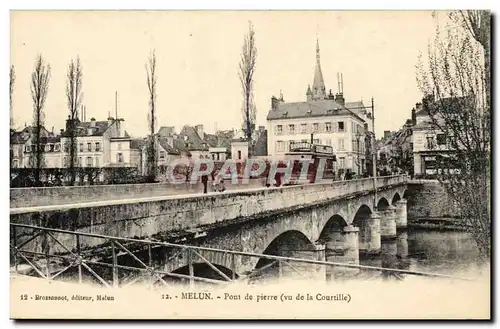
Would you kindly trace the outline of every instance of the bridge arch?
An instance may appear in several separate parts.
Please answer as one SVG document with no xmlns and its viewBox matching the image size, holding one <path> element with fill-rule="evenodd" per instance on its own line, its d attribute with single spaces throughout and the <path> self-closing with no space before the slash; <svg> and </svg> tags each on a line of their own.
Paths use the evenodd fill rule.
<svg viewBox="0 0 500 329">
<path fill-rule="evenodd" d="M 302 251 L 314 251 L 315 249 L 314 245 L 308 237 L 303 233 L 299 231 L 295 230 L 289 230 L 282 233 L 275 238 L 266 248 L 262 254 L 270 255 L 301 258 L 299 253 Z M 273 260 L 262 258 L 256 263 L 255 269 L 259 269 L 273 262 Z"/>
<path fill-rule="evenodd" d="M 381 197 L 377 203 L 377 210 L 382 211 L 380 210 L 384 210 L 389 207 L 391 203 L 388 200 L 385 196 L 383 197 Z"/>
<path fill-rule="evenodd" d="M 358 237 L 359 245 L 359 251 L 362 252 L 369 250 L 369 245 L 372 238 L 372 234 L 370 224 L 370 219 L 373 212 L 369 206 L 363 203 L 358 209 L 355 214 L 353 222 L 353 226 L 358 227 L 359 229 Z"/>
<path fill-rule="evenodd" d="M 397 192 L 393 195 L 391 203 L 393 205 L 395 205 L 397 201 L 401 200 L 401 196 L 400 196 L 399 192 Z"/>
<path fill-rule="evenodd" d="M 404 199 L 408 200 L 409 194 L 410 194 L 409 189 L 406 188 L 403 193 L 403 199 Z"/>
<path fill-rule="evenodd" d="M 339 214 L 336 214 L 330 218 L 326 223 L 322 229 L 318 240 L 322 243 L 328 242 L 332 237 L 332 235 L 336 235 L 343 232 L 343 230 L 348 224 L 344 217 Z"/>
</svg>

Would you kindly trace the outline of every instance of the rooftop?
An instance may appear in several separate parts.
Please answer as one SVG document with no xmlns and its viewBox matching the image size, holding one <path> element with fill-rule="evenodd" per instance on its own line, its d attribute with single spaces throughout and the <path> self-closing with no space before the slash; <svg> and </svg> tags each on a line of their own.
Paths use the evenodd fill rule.
<svg viewBox="0 0 500 329">
<path fill-rule="evenodd" d="M 336 116 L 344 116 L 348 115 L 356 117 L 358 120 L 363 121 L 359 116 L 345 106 L 338 103 L 332 99 L 325 99 L 323 100 L 316 100 L 301 102 L 279 103 L 276 109 L 271 109 L 268 114 L 267 120 L 287 119 L 296 118 L 313 117 Z M 358 104 L 362 102 L 351 102 L 350 104 Z"/>
</svg>

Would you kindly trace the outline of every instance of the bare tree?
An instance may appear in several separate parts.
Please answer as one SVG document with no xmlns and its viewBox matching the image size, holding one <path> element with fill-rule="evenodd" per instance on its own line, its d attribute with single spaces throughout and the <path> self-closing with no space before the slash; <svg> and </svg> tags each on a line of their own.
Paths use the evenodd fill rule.
<svg viewBox="0 0 500 329">
<path fill-rule="evenodd" d="M 423 100 L 423 107 L 429 115 L 433 129 L 439 139 L 436 146 L 452 151 L 450 155 L 437 157 L 437 176 L 454 200 L 461 219 L 467 226 L 480 251 L 482 257 L 489 258 L 491 250 L 490 171 L 490 134 L 491 128 L 490 109 L 489 42 L 490 35 L 489 24 L 490 14 L 486 12 L 460 12 L 452 12 L 443 30 L 438 24 L 435 41 L 429 46 L 427 69 L 422 62 L 418 66 L 417 80 L 422 91 L 426 95 Z M 440 35 L 444 29 L 445 35 Z"/>
<path fill-rule="evenodd" d="M 239 76 L 242 88 L 243 98 L 243 104 L 242 108 L 243 116 L 243 121 L 242 128 L 245 133 L 249 148 L 249 157 L 251 156 L 253 149 L 253 143 L 252 138 L 256 123 L 256 108 L 253 96 L 253 89 L 254 75 L 256 66 L 257 50 L 255 43 L 255 34 L 252 23 L 249 21 L 249 30 L 244 39 L 239 67 Z"/>
<path fill-rule="evenodd" d="M 9 93 L 9 103 L 10 119 L 11 139 L 12 137 L 12 129 L 14 129 L 13 115 L 12 98 L 14 89 L 15 77 L 15 69 L 13 65 L 11 65 L 10 70 L 10 75 L 9 73 L 10 78 Z M 10 168 L 12 168 L 13 157 L 13 153 L 12 142 L 10 144 Z"/>
<path fill-rule="evenodd" d="M 45 145 L 42 138 L 42 130 L 44 126 L 45 114 L 43 109 L 45 104 L 50 78 L 50 66 L 44 62 L 42 55 L 38 55 L 36 60 L 34 69 L 31 75 L 31 82 L 30 87 L 33 104 L 33 125 L 31 133 L 31 137 L 32 151 L 30 155 L 30 166 L 35 169 L 34 172 L 34 178 L 35 182 L 38 186 L 41 184 L 40 177 L 41 170 L 44 165 L 44 151 Z"/>
<path fill-rule="evenodd" d="M 10 70 L 10 78 L 9 91 L 9 95 L 10 115 L 10 124 L 11 130 L 13 127 L 13 120 L 12 103 L 12 99 L 14 88 L 15 81 L 16 77 L 15 73 L 15 69 L 14 65 L 11 65 Z"/>
<path fill-rule="evenodd" d="M 69 139 L 68 147 L 69 149 L 69 157 L 68 164 L 70 175 L 70 181 L 71 185 L 75 185 L 76 177 L 77 151 L 77 132 L 78 110 L 81 105 L 83 97 L 82 88 L 82 84 L 83 72 L 79 57 L 78 55 L 76 61 L 72 59 L 68 65 L 66 91 L 67 105 L 69 112 L 68 118 L 69 120 L 68 131 L 67 131 Z"/>
<path fill-rule="evenodd" d="M 156 141 L 155 137 L 156 115 L 156 84 L 157 80 L 156 71 L 156 58 L 155 51 L 153 50 L 146 64 L 147 83 L 149 94 L 148 127 L 150 131 L 146 147 L 146 166 L 148 181 L 154 182 L 156 178 L 156 170 L 157 166 L 156 162 Z"/>
</svg>

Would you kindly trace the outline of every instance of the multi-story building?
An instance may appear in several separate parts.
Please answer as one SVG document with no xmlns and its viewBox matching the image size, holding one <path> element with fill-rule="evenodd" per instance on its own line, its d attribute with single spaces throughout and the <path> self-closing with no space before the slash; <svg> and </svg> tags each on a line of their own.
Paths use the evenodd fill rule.
<svg viewBox="0 0 500 329">
<path fill-rule="evenodd" d="M 432 99 L 428 98 L 424 98 L 422 103 L 417 103 L 416 124 L 413 128 L 413 149 L 414 171 L 415 175 L 436 175 L 436 162 L 439 157 L 447 157 L 454 152 L 449 143 L 445 134 L 434 126 L 428 112 L 428 106 L 431 106 Z M 451 107 L 452 105 L 453 99 L 444 99 L 443 102 L 449 102 Z"/>
<path fill-rule="evenodd" d="M 125 129 L 125 123 L 123 119 L 115 119 L 110 117 L 107 121 L 97 121 L 93 118 L 87 122 L 75 119 L 76 141 L 76 167 L 138 167 L 136 151 L 131 143 L 131 138 Z M 48 168 L 61 168 L 69 166 L 69 156 L 70 136 L 69 131 L 72 121 L 68 119 L 66 123 L 66 129 L 57 134 L 48 131 L 42 126 L 41 133 L 41 142 L 44 148 L 43 167 Z M 13 132 L 11 139 L 13 154 L 12 167 L 19 167 L 28 168 L 33 167 L 30 158 L 34 151 L 36 146 L 33 142 L 33 127 L 25 127 L 21 132 Z"/>
<path fill-rule="evenodd" d="M 361 174 L 365 169 L 365 121 L 358 113 L 367 118 L 368 114 L 362 102 L 356 102 L 350 103 L 353 110 L 349 110 L 341 90 L 334 96 L 331 91 L 327 94 L 321 70 L 319 44 L 316 46 L 316 66 L 312 88 L 309 85 L 306 94 L 307 101 L 301 102 L 285 102 L 281 94 L 279 100 L 273 96 L 271 100 L 271 109 L 267 116 L 267 146 L 269 155 L 274 158 L 281 158 L 290 150 L 290 146 L 297 142 L 314 142 L 312 143 L 332 146 L 337 156 L 336 169 L 349 169 L 353 172 Z"/>
<path fill-rule="evenodd" d="M 77 166 L 82 167 L 135 167 L 138 165 L 131 162 L 131 156 L 130 145 L 131 139 L 125 128 L 125 119 L 108 117 L 108 121 L 96 121 L 94 117 L 87 122 L 83 122 L 77 119 L 75 124 L 76 128 Z M 61 132 L 61 144 L 63 145 L 62 158 L 62 166 L 67 167 L 70 161 L 69 156 L 71 119 L 68 119 L 66 123 L 66 130 Z"/>
</svg>

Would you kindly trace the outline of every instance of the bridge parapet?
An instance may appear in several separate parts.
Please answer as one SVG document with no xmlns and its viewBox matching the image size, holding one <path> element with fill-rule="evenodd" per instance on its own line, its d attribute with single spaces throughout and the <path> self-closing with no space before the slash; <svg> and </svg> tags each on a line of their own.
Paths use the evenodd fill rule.
<svg viewBox="0 0 500 329">
<path fill-rule="evenodd" d="M 20 208 L 11 209 L 11 222 L 32 225 L 38 225 L 54 228 L 72 230 L 123 237 L 149 237 L 161 233 L 188 230 L 207 225 L 226 225 L 219 222 L 230 223 L 240 219 L 271 214 L 275 211 L 298 208 L 346 196 L 373 191 L 373 179 L 365 179 L 273 188 L 263 188 L 214 194 L 155 197 L 149 198 L 95 202 L 78 204 Z M 377 178 L 378 189 L 407 183 L 407 176 L 390 176 Z M 89 239 L 88 244 L 94 245 Z"/>
</svg>

